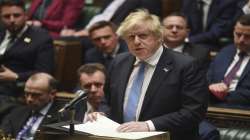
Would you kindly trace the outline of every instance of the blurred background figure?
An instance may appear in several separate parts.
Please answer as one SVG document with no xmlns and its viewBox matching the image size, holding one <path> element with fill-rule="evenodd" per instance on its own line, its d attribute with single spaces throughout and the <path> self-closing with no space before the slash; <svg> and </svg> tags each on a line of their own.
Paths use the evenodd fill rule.
<svg viewBox="0 0 250 140">
<path fill-rule="evenodd" d="M 2 101 L 1 96 L 14 97 L 18 97 L 23 96 L 23 84 L 30 76 L 36 72 L 41 72 L 52 73 L 54 69 L 54 49 L 52 43 L 52 39 L 48 33 L 43 29 L 26 25 L 27 16 L 25 12 L 24 3 L 22 0 L 3 0 L 0 4 L 0 15 L 1 21 L 4 26 L 3 30 L 0 33 L 0 62 L 1 66 L 0 75 L 0 102 Z"/>
<path fill-rule="evenodd" d="M 28 16 L 29 20 L 26 22 L 30 25 L 42 27 L 46 28 L 49 31 L 53 38 L 55 38 L 59 36 L 61 30 L 65 28 L 74 28 L 75 24 L 79 17 L 82 9 L 83 9 L 84 3 L 85 0 L 32 0 L 28 12 Z"/>
<path fill-rule="evenodd" d="M 91 26 L 89 30 L 89 37 L 91 41 L 94 45 L 93 47 L 86 51 L 83 61 L 84 64 L 89 63 L 99 63 L 103 64 L 107 69 L 109 66 L 111 61 L 115 58 L 117 54 L 124 52 L 126 52 L 128 50 L 125 41 L 118 37 L 118 35 L 116 33 L 116 27 L 112 22 L 104 21 L 100 21 Z"/>
<path fill-rule="evenodd" d="M 222 49 L 217 55 L 211 64 L 208 72 L 209 88 L 211 94 L 212 100 L 211 104 L 216 106 L 223 107 L 227 107 L 245 109 L 250 109 L 250 88 L 249 79 L 250 65 L 249 61 L 250 57 L 250 14 L 247 14 L 242 16 L 238 19 L 234 29 L 234 44 L 228 46 Z"/>
<path fill-rule="evenodd" d="M 190 28 L 190 31 L 188 39 L 191 43 L 201 44 L 204 47 L 214 50 L 218 50 L 224 46 L 224 45 L 232 42 L 232 35 L 234 19 L 235 15 L 236 15 L 237 7 L 238 0 L 187 0 L 183 0 L 181 11 L 184 13 L 188 20 L 188 24 Z"/>
<path fill-rule="evenodd" d="M 139 8 L 144 8 L 149 10 L 150 12 L 159 16 L 161 15 L 161 9 L 162 5 L 161 4 L 161 0 L 104 0 L 103 5 L 103 7 L 100 13 L 91 18 L 88 24 L 82 30 L 78 31 L 71 29 L 67 29 L 62 31 L 61 34 L 63 36 L 88 36 L 88 28 L 97 22 L 105 20 L 106 21 L 111 21 L 118 26 L 120 25 L 120 24 L 130 12 L 132 12 Z"/>
<path fill-rule="evenodd" d="M 57 81 L 53 77 L 48 74 L 44 73 L 36 73 L 30 77 L 27 81 L 25 85 L 25 100 L 27 105 L 18 107 L 13 110 L 10 114 L 6 116 L 2 123 L 0 128 L 4 131 L 5 134 L 9 134 L 17 140 L 31 140 L 35 138 L 36 131 L 42 124 L 46 124 L 55 123 L 59 121 L 59 117 L 57 113 L 59 109 L 54 100 L 56 95 L 57 89 Z"/>
<path fill-rule="evenodd" d="M 75 119 L 84 123 L 87 118 L 86 115 L 89 113 L 91 113 L 99 110 L 100 105 L 103 100 L 104 95 L 104 91 L 103 90 L 106 78 L 106 72 L 105 67 L 101 64 L 97 63 L 93 63 L 91 64 L 87 64 L 83 65 L 78 69 L 79 83 L 80 89 L 88 90 L 87 95 L 88 93 L 87 98 L 88 99 L 84 100 L 76 105 L 76 114 Z"/>
<path fill-rule="evenodd" d="M 198 62 L 202 70 L 203 72 L 204 70 L 204 76 L 207 71 L 209 63 L 209 51 L 207 48 L 197 45 L 185 41 L 186 38 L 188 38 L 188 33 L 189 35 L 190 30 L 188 26 L 187 19 L 182 13 L 174 12 L 176 13 L 171 13 L 171 14 L 164 18 L 162 22 L 164 27 L 164 41 L 165 47 L 184 54 L 194 57 Z"/>
</svg>

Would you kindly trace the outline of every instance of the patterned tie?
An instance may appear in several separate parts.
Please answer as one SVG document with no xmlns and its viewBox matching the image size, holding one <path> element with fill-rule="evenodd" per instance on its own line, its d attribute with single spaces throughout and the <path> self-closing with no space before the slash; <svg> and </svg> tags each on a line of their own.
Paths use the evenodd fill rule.
<svg viewBox="0 0 250 140">
<path fill-rule="evenodd" d="M 144 79 L 145 64 L 144 62 L 140 62 L 140 65 L 138 73 L 137 72 L 136 77 L 133 82 L 132 85 L 129 95 L 128 99 L 127 104 L 124 110 L 124 122 L 135 121 L 136 119 L 136 112 L 138 103 L 141 93 L 141 91 Z"/>
<path fill-rule="evenodd" d="M 230 85 L 231 81 L 235 78 L 236 74 L 240 67 L 242 63 L 243 59 L 246 54 L 247 53 L 241 52 L 237 55 L 239 55 L 239 59 L 228 73 L 224 78 L 223 82 L 228 86 Z"/>
<path fill-rule="evenodd" d="M 38 115 L 34 115 L 29 118 L 29 119 L 18 134 L 16 138 L 16 140 L 25 140 L 23 139 L 27 140 L 30 136 L 31 138 L 31 132 L 30 134 L 32 126 L 34 125 L 39 117 Z"/>
</svg>

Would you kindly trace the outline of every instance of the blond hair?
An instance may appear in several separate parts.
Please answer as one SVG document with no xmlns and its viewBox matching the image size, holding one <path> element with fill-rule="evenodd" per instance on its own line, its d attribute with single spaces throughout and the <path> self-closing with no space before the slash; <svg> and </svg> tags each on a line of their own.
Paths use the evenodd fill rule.
<svg viewBox="0 0 250 140">
<path fill-rule="evenodd" d="M 117 34 L 123 37 L 125 37 L 129 32 L 133 30 L 133 27 L 143 25 L 143 26 L 147 26 L 150 32 L 151 32 L 156 36 L 159 38 L 162 38 L 163 33 L 163 29 L 160 20 L 158 19 L 160 18 L 155 15 L 149 13 L 148 10 L 142 9 L 140 9 L 135 12 L 130 13 L 121 24 L 117 31 Z"/>
</svg>

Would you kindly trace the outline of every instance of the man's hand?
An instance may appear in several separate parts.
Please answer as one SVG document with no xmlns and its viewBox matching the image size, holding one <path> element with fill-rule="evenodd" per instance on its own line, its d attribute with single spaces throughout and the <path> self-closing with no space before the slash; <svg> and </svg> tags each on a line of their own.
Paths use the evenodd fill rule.
<svg viewBox="0 0 250 140">
<path fill-rule="evenodd" d="M 228 88 L 226 84 L 222 82 L 221 83 L 217 83 L 209 85 L 209 89 L 211 93 L 219 99 L 221 100 L 225 100 L 223 99 L 227 96 L 228 92 Z"/>
<path fill-rule="evenodd" d="M 42 25 L 42 23 L 38 20 L 28 20 L 30 21 L 26 21 L 26 24 L 38 27 L 41 27 Z"/>
<path fill-rule="evenodd" d="M 67 29 L 66 27 L 60 32 L 60 36 L 66 37 L 69 36 L 75 36 L 73 35 L 77 32 L 76 31 L 72 29 Z"/>
<path fill-rule="evenodd" d="M 147 123 L 145 122 L 127 122 L 129 123 L 125 123 L 119 126 L 117 129 L 118 132 L 145 132 L 149 131 L 149 128 Z"/>
<path fill-rule="evenodd" d="M 14 80 L 18 79 L 18 75 L 14 72 L 3 65 L 1 66 L 0 79 L 0 80 L 5 81 L 16 81 Z"/>
<path fill-rule="evenodd" d="M 105 116 L 105 113 L 101 112 L 92 112 L 94 113 L 89 113 L 87 116 L 86 123 L 88 121 L 92 122 L 97 120 L 98 115 L 102 115 Z"/>
</svg>

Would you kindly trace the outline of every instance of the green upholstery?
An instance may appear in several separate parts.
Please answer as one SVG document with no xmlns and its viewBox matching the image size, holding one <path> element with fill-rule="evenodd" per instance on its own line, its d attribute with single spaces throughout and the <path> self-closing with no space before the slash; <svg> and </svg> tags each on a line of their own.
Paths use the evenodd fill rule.
<svg viewBox="0 0 250 140">
<path fill-rule="evenodd" d="M 218 129 L 220 132 L 221 140 L 250 140 L 250 128 L 218 128 Z"/>
</svg>

